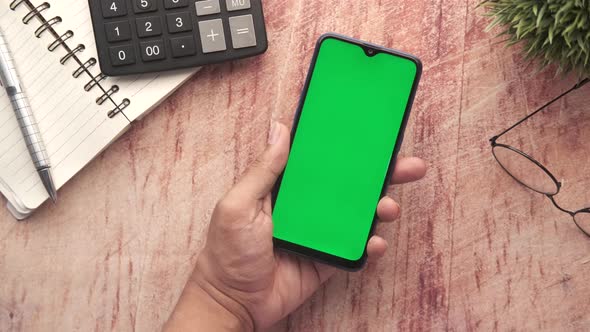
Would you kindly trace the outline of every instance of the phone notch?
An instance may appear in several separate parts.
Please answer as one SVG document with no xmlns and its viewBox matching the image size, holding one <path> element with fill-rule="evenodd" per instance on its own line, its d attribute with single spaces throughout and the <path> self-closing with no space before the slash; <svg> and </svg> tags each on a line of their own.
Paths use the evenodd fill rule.
<svg viewBox="0 0 590 332">
<path fill-rule="evenodd" d="M 376 48 L 368 44 L 364 44 L 360 47 L 362 47 L 365 53 L 368 57 L 373 57 L 379 53 L 379 49 Z"/>
</svg>

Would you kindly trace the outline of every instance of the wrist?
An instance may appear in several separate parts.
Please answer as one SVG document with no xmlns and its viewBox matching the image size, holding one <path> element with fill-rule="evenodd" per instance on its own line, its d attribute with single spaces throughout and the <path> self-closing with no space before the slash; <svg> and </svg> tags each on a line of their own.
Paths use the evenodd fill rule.
<svg viewBox="0 0 590 332">
<path fill-rule="evenodd" d="M 254 325 L 251 317 L 246 309 L 238 302 L 218 289 L 215 285 L 208 281 L 198 263 L 196 268 L 186 285 L 180 299 L 170 319 L 166 325 L 166 331 L 183 331 L 197 328 L 198 330 L 207 331 L 254 331 Z"/>
</svg>

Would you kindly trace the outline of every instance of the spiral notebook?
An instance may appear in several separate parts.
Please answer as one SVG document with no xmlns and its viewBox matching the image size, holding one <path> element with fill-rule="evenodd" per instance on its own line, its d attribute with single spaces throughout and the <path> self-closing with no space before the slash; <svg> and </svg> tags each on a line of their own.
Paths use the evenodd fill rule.
<svg viewBox="0 0 590 332">
<path fill-rule="evenodd" d="M 52 164 L 54 180 L 58 188 L 62 186 L 118 137 L 127 130 L 132 122 L 140 118 L 162 101 L 193 74 L 197 69 L 157 74 L 142 75 L 120 78 L 107 77 L 100 72 L 87 0 L 54 0 L 49 2 L 37 0 L 0 0 L 0 24 L 12 53 L 25 90 L 41 131 Z M 24 219 L 49 198 L 40 181 L 29 155 L 9 100 L 4 91 L 0 91 L 0 191 L 8 201 L 8 208 L 17 219 Z"/>
</svg>

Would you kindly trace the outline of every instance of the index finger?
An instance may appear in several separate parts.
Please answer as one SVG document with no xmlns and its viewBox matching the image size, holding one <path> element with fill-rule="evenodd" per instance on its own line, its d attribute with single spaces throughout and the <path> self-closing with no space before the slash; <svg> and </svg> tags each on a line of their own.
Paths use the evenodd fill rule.
<svg viewBox="0 0 590 332">
<path fill-rule="evenodd" d="M 401 158 L 397 160 L 392 176 L 391 180 L 391 184 L 401 184 L 416 181 L 422 179 L 426 174 L 427 168 L 426 164 L 422 159 L 415 157 L 410 157 L 406 158 Z"/>
</svg>

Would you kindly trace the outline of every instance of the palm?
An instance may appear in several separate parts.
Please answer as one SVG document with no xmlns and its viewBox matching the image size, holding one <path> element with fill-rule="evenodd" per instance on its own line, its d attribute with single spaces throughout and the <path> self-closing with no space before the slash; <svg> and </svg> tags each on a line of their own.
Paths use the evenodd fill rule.
<svg viewBox="0 0 590 332">
<path fill-rule="evenodd" d="M 316 289 L 334 273 L 333 268 L 298 257 L 280 252 L 275 252 L 272 243 L 272 226 L 270 198 L 266 197 L 263 201 L 259 201 L 249 206 L 242 205 L 231 218 L 217 218 L 219 213 L 215 213 L 213 219 L 212 236 L 221 240 L 212 243 L 224 243 L 223 248 L 228 250 L 219 251 L 209 245 L 204 252 L 215 257 L 209 257 L 222 267 L 217 271 L 222 275 L 215 276 L 223 281 L 232 288 L 228 291 L 237 291 L 240 302 L 249 312 L 254 320 L 255 326 L 263 328 L 268 327 L 292 311 L 308 298 Z M 233 229 L 240 228 L 240 232 L 227 232 L 217 233 L 221 230 L 227 230 L 227 226 Z"/>
</svg>

